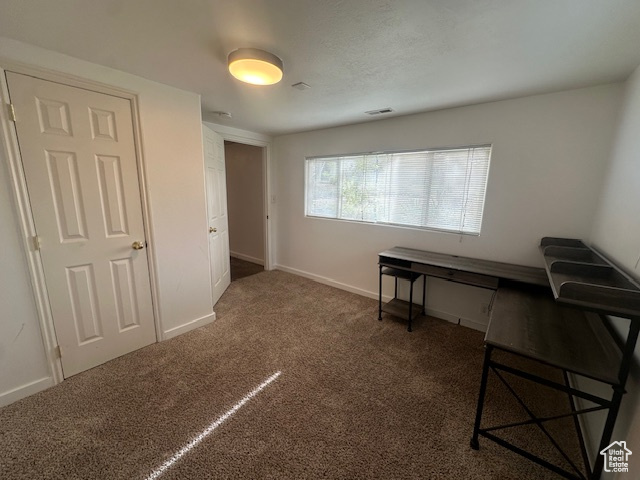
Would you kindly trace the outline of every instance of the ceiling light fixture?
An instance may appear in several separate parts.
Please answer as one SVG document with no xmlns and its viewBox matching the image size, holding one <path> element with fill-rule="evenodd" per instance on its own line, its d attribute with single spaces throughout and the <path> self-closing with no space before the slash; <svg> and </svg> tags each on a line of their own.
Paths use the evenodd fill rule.
<svg viewBox="0 0 640 480">
<path fill-rule="evenodd" d="M 231 52 L 228 56 L 228 68 L 230 73 L 236 78 L 241 81 L 255 85 L 271 85 L 279 82 L 283 76 L 283 63 L 281 59 L 275 55 L 262 50 L 251 48 L 242 48 Z"/>
</svg>

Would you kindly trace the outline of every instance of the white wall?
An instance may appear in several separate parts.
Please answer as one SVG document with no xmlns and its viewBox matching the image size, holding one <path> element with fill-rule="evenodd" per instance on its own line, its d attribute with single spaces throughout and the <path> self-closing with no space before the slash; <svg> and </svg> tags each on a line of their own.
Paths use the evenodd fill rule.
<svg viewBox="0 0 640 480">
<path fill-rule="evenodd" d="M 2 248 L 0 255 L 0 406 L 47 387 L 53 384 L 52 374 L 49 370 L 40 329 L 34 297 L 31 287 L 26 256 L 23 249 L 18 220 L 12 194 L 12 187 L 6 162 L 1 159 L 0 172 L 0 244 Z"/>
<path fill-rule="evenodd" d="M 279 267 L 307 275 L 363 294 L 377 297 L 377 253 L 395 245 L 533 266 L 542 266 L 537 246 L 542 236 L 588 237 L 612 140 L 622 89 L 620 84 L 608 85 L 440 111 L 361 124 L 278 137 L 274 139 L 275 176 L 277 200 L 276 222 L 277 242 L 277 263 Z M 309 156 L 385 150 L 397 150 L 430 147 L 459 146 L 492 142 L 493 148 L 482 231 L 479 237 L 462 236 L 403 228 L 304 218 L 304 157 Z M 488 302 L 488 291 L 432 280 L 427 304 L 432 313 L 447 318 L 462 318 L 477 324 L 486 323 L 487 317 L 481 313 L 482 303 Z"/>
<path fill-rule="evenodd" d="M 158 306 L 162 337 L 170 337 L 203 324 L 213 319 L 208 253 L 200 105 L 199 96 L 122 72 L 0 37 L 0 65 L 16 62 L 39 67 L 128 90 L 138 94 L 143 151 L 151 219 L 153 257 L 151 261 L 156 273 Z M 29 280 L 15 209 L 9 200 L 11 193 L 7 177 L 6 159 L 2 158 L 0 186 L 3 190 L 0 207 L 1 230 L 3 265 L 7 262 L 7 268 L 0 269 L 0 289 L 7 294 L 0 297 L 0 403 L 8 403 L 6 393 L 30 384 L 45 375 L 52 376 L 42 354 L 43 348 L 37 329 L 33 296 L 27 287 Z M 26 327 L 17 339 L 20 347 L 8 347 L 23 322 Z"/>
<path fill-rule="evenodd" d="M 264 217 L 263 160 L 262 148 L 233 142 L 225 142 L 225 154 L 229 227 L 229 235 L 231 255 L 245 260 L 264 265 L 264 232 L 263 221 Z"/>
<path fill-rule="evenodd" d="M 613 146 L 608 170 L 593 227 L 590 243 L 633 276 L 636 280 L 640 280 L 640 88 L 640 66 L 629 79 L 626 84 L 623 107 Z M 613 436 L 614 440 L 627 440 L 627 446 L 635 453 L 631 455 L 630 472 L 640 472 L 640 346 L 636 346 L 635 362 L 627 388 L 628 392 L 623 399 L 621 409 Z M 624 338 L 628 332 L 629 320 L 613 319 L 617 329 Z M 626 478 L 621 473 L 619 478 Z"/>
<path fill-rule="evenodd" d="M 592 239 L 593 244 L 600 248 L 614 261 L 640 278 L 640 108 L 640 68 L 638 68 L 627 82 L 620 121 L 612 150 L 610 163 L 599 204 L 599 208 L 595 218 Z"/>
</svg>

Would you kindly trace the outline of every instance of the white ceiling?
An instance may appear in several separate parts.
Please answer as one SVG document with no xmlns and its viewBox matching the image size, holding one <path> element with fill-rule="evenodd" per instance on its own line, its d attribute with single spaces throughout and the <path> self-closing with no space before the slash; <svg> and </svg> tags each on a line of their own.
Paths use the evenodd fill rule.
<svg viewBox="0 0 640 480">
<path fill-rule="evenodd" d="M 0 35 L 47 48 L 201 94 L 204 120 L 273 135 L 378 119 L 363 112 L 390 106 L 399 115 L 624 80 L 640 63 L 640 0 L 0 0 Z M 286 74 L 281 84 L 263 87 L 246 85 L 232 78 L 226 70 L 226 55 L 240 46 L 265 49 L 283 58 Z M 313 87 L 305 92 L 290 87 L 301 80 Z M 209 113 L 218 110 L 232 113 L 232 120 Z"/>
</svg>

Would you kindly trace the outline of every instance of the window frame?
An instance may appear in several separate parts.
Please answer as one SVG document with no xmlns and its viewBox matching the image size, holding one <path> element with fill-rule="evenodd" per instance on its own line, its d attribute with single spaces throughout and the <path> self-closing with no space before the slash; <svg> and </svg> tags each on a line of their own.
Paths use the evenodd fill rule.
<svg viewBox="0 0 640 480">
<path fill-rule="evenodd" d="M 482 143 L 469 145 L 396 150 L 375 151 L 351 153 L 305 156 L 304 167 L 304 182 L 303 186 L 304 204 L 304 217 L 310 219 L 329 220 L 376 226 L 402 228 L 432 232 L 477 237 L 481 235 L 483 225 L 485 216 L 485 208 L 489 182 L 489 178 L 491 167 L 491 159 L 493 152 L 493 143 Z M 326 160 L 335 159 L 339 165 L 340 158 L 373 155 L 385 155 L 441 152 L 453 150 L 470 150 L 475 148 L 489 148 L 489 158 L 487 168 L 486 181 L 484 187 L 484 194 L 478 232 L 468 232 L 441 228 L 380 221 L 372 221 L 353 219 L 347 219 L 338 217 L 315 215 L 308 214 L 308 199 L 309 161 L 324 159 Z M 338 194 L 338 205 L 342 200 L 342 196 Z M 336 190 L 340 191 L 339 182 Z"/>
</svg>

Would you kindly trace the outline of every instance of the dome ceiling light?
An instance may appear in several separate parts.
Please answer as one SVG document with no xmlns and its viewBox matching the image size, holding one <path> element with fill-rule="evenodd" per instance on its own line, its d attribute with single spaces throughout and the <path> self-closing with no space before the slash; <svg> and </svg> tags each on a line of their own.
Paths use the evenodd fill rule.
<svg viewBox="0 0 640 480">
<path fill-rule="evenodd" d="M 241 81 L 255 85 L 270 85 L 278 83 L 283 78 L 283 63 L 281 59 L 275 55 L 259 49 L 251 48 L 241 48 L 231 52 L 228 56 L 228 68 L 230 73 L 236 78 Z"/>
</svg>

